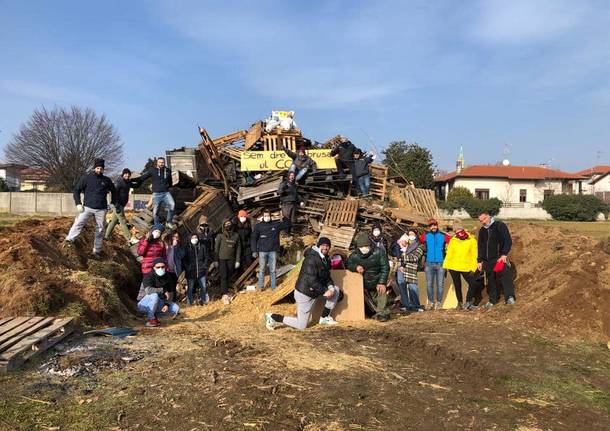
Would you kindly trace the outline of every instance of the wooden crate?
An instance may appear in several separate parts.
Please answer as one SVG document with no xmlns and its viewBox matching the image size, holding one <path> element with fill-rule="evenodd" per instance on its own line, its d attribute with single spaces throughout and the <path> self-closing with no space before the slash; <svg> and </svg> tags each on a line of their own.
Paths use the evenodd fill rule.
<svg viewBox="0 0 610 431">
<path fill-rule="evenodd" d="M 0 372 L 14 370 L 29 359 L 51 347 L 72 332 L 74 328 L 73 318 L 60 319 L 51 317 L 7 317 L 0 320 Z"/>
<path fill-rule="evenodd" d="M 333 201 L 329 202 L 324 221 L 324 224 L 328 226 L 335 227 L 345 226 L 354 227 L 356 222 L 356 218 L 360 201 L 352 199 L 347 199 L 345 200 Z"/>
<path fill-rule="evenodd" d="M 345 250 L 348 251 L 351 244 L 356 231 L 356 229 L 352 227 L 345 227 L 347 226 L 338 227 L 324 226 L 321 231 L 319 237 L 328 237 L 331 241 L 333 249 L 334 248 Z"/>
<path fill-rule="evenodd" d="M 370 167 L 371 184 L 370 189 L 370 193 L 374 196 L 381 200 L 385 200 L 387 189 L 387 179 L 388 167 L 384 165 L 376 164 L 371 164 Z"/>
</svg>

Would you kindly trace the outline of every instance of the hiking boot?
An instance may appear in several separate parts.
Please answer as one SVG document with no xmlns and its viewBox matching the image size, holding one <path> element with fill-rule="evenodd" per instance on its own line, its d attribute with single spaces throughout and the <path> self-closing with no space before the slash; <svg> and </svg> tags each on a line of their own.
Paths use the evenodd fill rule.
<svg viewBox="0 0 610 431">
<path fill-rule="evenodd" d="M 157 327 L 159 326 L 159 322 L 158 319 L 154 318 L 156 319 L 151 319 L 146 322 L 145 325 L 147 327 Z"/>
<path fill-rule="evenodd" d="M 271 331 L 275 329 L 279 324 L 279 323 L 272 319 L 271 315 L 273 314 L 271 313 L 266 313 L 264 314 L 265 324 L 266 328 Z"/>
<path fill-rule="evenodd" d="M 506 300 L 506 304 L 509 305 L 513 305 L 515 304 L 515 300 L 514 297 L 511 296 Z"/>
<path fill-rule="evenodd" d="M 489 302 L 487 302 L 484 306 L 484 308 L 489 309 L 491 309 L 494 305 L 493 303 Z"/>
<path fill-rule="evenodd" d="M 102 260 L 102 256 L 100 252 L 93 252 L 92 254 L 92 258 L 95 260 L 99 261 Z"/>
<path fill-rule="evenodd" d="M 64 246 L 70 249 L 74 249 L 75 248 L 75 244 L 74 241 L 69 240 L 65 239 L 63 243 Z"/>
<path fill-rule="evenodd" d="M 390 320 L 390 318 L 388 315 L 382 314 L 378 314 L 376 315 L 375 316 L 376 320 L 380 322 L 386 322 Z"/>
<path fill-rule="evenodd" d="M 326 316 L 328 317 L 320 317 L 319 321 L 319 325 L 335 325 L 339 323 L 330 316 Z"/>
</svg>

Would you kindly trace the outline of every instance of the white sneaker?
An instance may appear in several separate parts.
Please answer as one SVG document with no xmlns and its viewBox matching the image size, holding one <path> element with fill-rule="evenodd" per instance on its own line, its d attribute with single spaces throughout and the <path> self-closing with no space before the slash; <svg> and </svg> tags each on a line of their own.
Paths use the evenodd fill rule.
<svg viewBox="0 0 610 431">
<path fill-rule="evenodd" d="M 204 303 L 207 304 L 210 302 L 210 298 L 208 293 L 205 294 L 205 299 Z"/>
<path fill-rule="evenodd" d="M 320 317 L 319 321 L 319 325 L 335 325 L 339 323 L 330 316 L 326 316 L 328 317 Z"/>
<path fill-rule="evenodd" d="M 231 298 L 228 294 L 224 294 L 222 297 L 222 301 L 225 305 L 229 305 L 231 302 Z"/>
<path fill-rule="evenodd" d="M 275 329 L 275 327 L 277 327 L 279 323 L 272 319 L 271 314 L 273 313 L 266 313 L 264 314 L 265 324 L 266 328 L 271 331 Z"/>
</svg>

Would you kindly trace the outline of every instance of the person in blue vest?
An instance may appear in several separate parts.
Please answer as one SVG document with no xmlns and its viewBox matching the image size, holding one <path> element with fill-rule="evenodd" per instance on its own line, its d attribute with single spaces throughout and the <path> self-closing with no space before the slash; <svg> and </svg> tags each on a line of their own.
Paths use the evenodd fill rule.
<svg viewBox="0 0 610 431">
<path fill-rule="evenodd" d="M 427 309 L 440 309 L 443 296 L 445 273 L 443 266 L 445 255 L 446 247 L 451 237 L 439 231 L 438 226 L 438 221 L 431 218 L 428 222 L 429 231 L 421 236 L 420 240 L 426 247 L 426 257 L 425 270 L 427 290 L 428 304 Z"/>
</svg>

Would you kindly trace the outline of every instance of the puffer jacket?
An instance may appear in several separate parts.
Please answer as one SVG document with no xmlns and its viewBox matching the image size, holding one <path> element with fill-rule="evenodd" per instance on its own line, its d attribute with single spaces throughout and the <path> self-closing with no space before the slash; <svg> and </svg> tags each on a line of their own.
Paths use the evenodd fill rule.
<svg viewBox="0 0 610 431">
<path fill-rule="evenodd" d="M 315 161 L 310 157 L 306 155 L 301 157 L 299 154 L 292 151 L 286 148 L 284 148 L 285 153 L 293 160 L 293 164 L 299 169 L 307 168 L 311 172 L 315 172 L 317 169 L 317 165 Z"/>
<path fill-rule="evenodd" d="M 153 239 L 149 241 L 146 237 L 142 237 L 139 242 L 137 252 L 139 256 L 142 256 L 141 266 L 142 274 L 146 274 L 152 271 L 154 265 L 153 264 L 154 260 L 158 258 L 162 258 L 167 261 L 167 256 L 165 244 L 161 239 Z"/>
<path fill-rule="evenodd" d="M 304 260 L 300 270 L 295 289 L 299 292 L 304 294 L 312 298 L 316 298 L 322 295 L 327 291 L 329 286 L 333 286 L 334 284 L 330 274 L 331 264 L 329 257 L 321 255 L 318 248 L 314 246 L 306 249 L 304 253 Z"/>
<path fill-rule="evenodd" d="M 353 272 L 357 272 L 356 269 L 360 264 L 365 270 L 363 276 L 364 284 L 364 288 L 368 290 L 374 290 L 378 284 L 387 285 L 389 274 L 389 263 L 386 253 L 376 247 L 372 247 L 368 254 L 363 255 L 358 248 L 348 257 L 347 268 Z"/>
<path fill-rule="evenodd" d="M 477 241 L 473 236 L 469 235 L 467 239 L 461 240 L 454 236 L 449 242 L 446 252 L 446 256 L 443 264 L 443 268 L 462 272 L 474 272 L 477 268 L 477 258 L 478 256 Z"/>
</svg>

